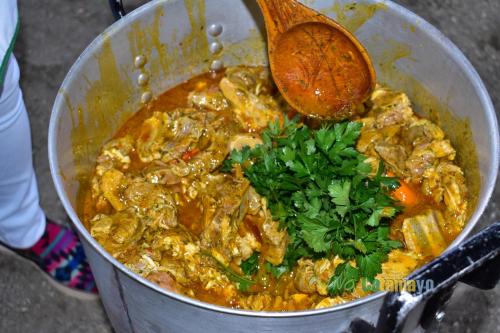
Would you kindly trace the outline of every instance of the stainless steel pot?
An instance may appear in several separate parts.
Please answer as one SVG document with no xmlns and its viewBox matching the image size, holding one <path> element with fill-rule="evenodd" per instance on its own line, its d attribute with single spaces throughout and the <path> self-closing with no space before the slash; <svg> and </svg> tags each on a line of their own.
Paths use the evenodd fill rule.
<svg viewBox="0 0 500 333">
<path fill-rule="evenodd" d="M 240 311 L 207 304 L 163 289 L 133 273 L 109 255 L 88 233 L 79 218 L 79 187 L 85 186 L 100 146 L 109 139 L 127 117 L 154 96 L 194 75 L 213 69 L 239 64 L 258 65 L 267 64 L 262 21 L 254 0 L 160 0 L 148 3 L 121 19 L 96 38 L 79 57 L 65 78 L 54 104 L 49 131 L 49 157 L 52 174 L 59 196 L 80 235 L 93 270 L 104 306 L 111 322 L 117 332 L 266 332 L 329 332 L 345 330 L 357 317 L 371 323 L 376 322 L 384 294 L 380 292 L 359 300 L 327 309 L 284 313 Z M 499 143 L 497 123 L 494 110 L 487 92 L 477 73 L 458 48 L 432 26 L 411 12 L 389 1 L 366 0 L 356 2 L 341 0 L 309 0 L 304 3 L 340 21 L 360 39 L 374 60 L 379 81 L 408 92 L 419 111 L 439 120 L 458 150 L 459 161 L 466 170 L 466 176 L 476 198 L 467 226 L 450 247 L 454 247 L 466 237 L 480 217 L 493 191 L 499 163 Z M 472 144 L 467 144 L 467 134 Z"/>
</svg>

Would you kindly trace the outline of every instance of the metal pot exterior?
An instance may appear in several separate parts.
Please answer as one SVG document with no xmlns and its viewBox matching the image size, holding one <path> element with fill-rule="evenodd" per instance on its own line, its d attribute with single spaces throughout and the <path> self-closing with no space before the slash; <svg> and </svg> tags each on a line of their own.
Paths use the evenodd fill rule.
<svg viewBox="0 0 500 333">
<path fill-rule="evenodd" d="M 55 101 L 49 129 L 49 157 L 52 174 L 59 196 L 80 235 L 96 279 L 102 301 L 112 324 L 117 332 L 328 332 L 345 330 L 356 317 L 375 323 L 382 301 L 383 292 L 333 308 L 311 311 L 283 313 L 240 311 L 207 304 L 167 291 L 132 273 L 103 250 L 89 234 L 78 217 L 78 188 L 87 182 L 100 146 L 112 136 L 126 118 L 141 106 L 141 99 L 146 100 L 195 75 L 220 66 L 267 64 L 262 19 L 254 1 L 238 0 L 173 0 L 150 2 L 120 20 L 95 39 L 76 61 L 64 81 Z M 350 5 L 351 1 L 310 0 L 305 3 L 336 19 L 356 34 L 373 58 L 379 81 L 406 92 L 422 112 L 441 119 L 444 129 L 458 149 L 469 183 L 477 183 L 477 202 L 471 211 L 468 225 L 451 246 L 463 240 L 477 222 L 493 190 L 498 168 L 498 129 L 494 110 L 485 88 L 471 65 L 454 45 L 429 24 L 403 8 L 390 2 L 370 0 L 356 2 L 356 6 Z M 477 154 L 461 140 L 469 127 Z"/>
</svg>

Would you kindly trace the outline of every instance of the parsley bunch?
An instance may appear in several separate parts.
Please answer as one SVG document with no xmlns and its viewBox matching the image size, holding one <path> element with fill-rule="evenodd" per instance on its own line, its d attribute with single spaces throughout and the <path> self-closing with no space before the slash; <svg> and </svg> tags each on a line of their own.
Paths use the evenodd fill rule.
<svg viewBox="0 0 500 333">
<path fill-rule="evenodd" d="M 292 269 L 300 257 L 319 258 L 338 255 L 346 261 L 337 267 L 327 286 L 331 295 L 337 295 L 354 289 L 355 285 L 362 277 L 372 282 L 377 274 L 381 272 L 381 263 L 387 260 L 387 254 L 391 249 L 400 247 L 400 242 L 389 239 L 388 219 L 394 216 L 400 209 L 387 193 L 400 185 L 395 178 L 384 176 L 384 165 L 380 163 L 376 175 L 369 177 L 371 166 L 365 162 L 366 158 L 354 148 L 362 126 L 360 122 L 344 122 L 325 126 L 318 130 L 311 130 L 305 125 L 286 119 L 283 124 L 273 123 L 262 133 L 263 144 L 253 148 L 245 147 L 241 151 L 233 150 L 221 170 L 229 173 L 235 164 L 241 164 L 245 175 L 258 193 L 266 198 L 274 219 L 280 222 L 280 227 L 286 227 L 290 237 L 290 242 L 283 262 L 278 267 L 266 262 L 266 268 L 277 276 Z"/>
</svg>

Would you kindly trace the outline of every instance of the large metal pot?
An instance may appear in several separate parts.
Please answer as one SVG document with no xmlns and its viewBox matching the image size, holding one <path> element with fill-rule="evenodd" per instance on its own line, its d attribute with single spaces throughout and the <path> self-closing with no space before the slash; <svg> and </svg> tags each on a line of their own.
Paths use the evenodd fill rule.
<svg viewBox="0 0 500 333">
<path fill-rule="evenodd" d="M 111 322 L 117 332 L 265 332 L 330 332 L 345 330 L 353 319 L 360 318 L 373 323 L 376 319 L 385 293 L 380 292 L 359 300 L 327 309 L 284 313 L 240 311 L 207 304 L 163 289 L 131 272 L 107 253 L 88 233 L 79 218 L 79 188 L 87 183 L 99 147 L 110 138 L 128 116 L 140 107 L 141 103 L 188 78 L 212 68 L 239 64 L 260 65 L 267 63 L 262 20 L 254 0 L 164 0 L 150 2 L 121 19 L 96 38 L 79 57 L 67 75 L 55 100 L 49 131 L 49 156 L 52 174 L 59 196 L 80 235 L 93 270 L 104 306 Z M 468 182 L 475 199 L 467 226 L 450 247 L 455 246 L 462 241 L 476 224 L 492 193 L 498 169 L 499 145 L 497 123 L 493 107 L 487 92 L 477 73 L 458 48 L 427 22 L 392 2 L 371 0 L 359 1 L 353 6 L 349 0 L 310 0 L 304 2 L 345 24 L 364 44 L 374 61 L 379 80 L 408 93 L 419 111 L 439 120 L 458 150 L 459 163 L 465 168 Z"/>
</svg>

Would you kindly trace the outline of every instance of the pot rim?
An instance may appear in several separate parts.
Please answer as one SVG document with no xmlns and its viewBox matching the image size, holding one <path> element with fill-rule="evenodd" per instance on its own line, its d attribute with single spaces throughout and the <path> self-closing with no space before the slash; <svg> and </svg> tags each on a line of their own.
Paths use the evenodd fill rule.
<svg viewBox="0 0 500 333">
<path fill-rule="evenodd" d="M 180 0 L 155 0 L 141 6 L 107 28 L 92 41 L 79 56 L 69 70 L 60 88 L 55 100 L 50 120 L 48 138 L 48 154 L 51 173 L 57 193 L 66 211 L 80 235 L 103 257 L 116 268 L 131 278 L 160 294 L 181 302 L 206 310 L 228 314 L 260 318 L 283 318 L 313 316 L 355 308 L 369 302 L 380 300 L 387 292 L 380 291 L 365 297 L 332 307 L 317 309 L 284 312 L 243 310 L 220 306 L 198 300 L 164 289 L 150 281 L 131 271 L 105 251 L 95 239 L 89 233 L 80 220 L 66 195 L 59 169 L 59 164 L 57 156 L 57 136 L 58 126 L 64 103 L 64 97 L 61 93 L 74 77 L 77 68 L 91 56 L 94 49 L 101 44 L 104 39 L 117 33 L 133 19 L 164 3 L 176 2 Z M 382 3 L 393 12 L 408 22 L 415 23 L 433 39 L 444 46 L 449 57 L 453 61 L 462 69 L 478 94 L 485 111 L 488 123 L 492 124 L 491 131 L 492 148 L 490 152 L 492 157 L 492 167 L 490 171 L 484 178 L 492 181 L 487 184 L 482 184 L 485 192 L 484 199 L 478 202 L 474 212 L 470 217 L 464 229 L 448 247 L 445 252 L 456 246 L 465 239 L 477 223 L 479 218 L 485 210 L 494 190 L 499 166 L 499 136 L 496 115 L 492 102 L 485 86 L 477 72 L 459 48 L 436 28 L 421 17 L 400 5 L 391 1 L 379 0 L 365 0 L 374 3 Z"/>
</svg>

